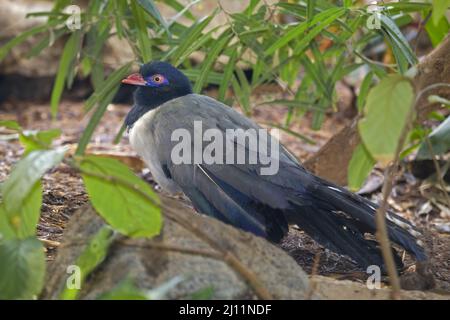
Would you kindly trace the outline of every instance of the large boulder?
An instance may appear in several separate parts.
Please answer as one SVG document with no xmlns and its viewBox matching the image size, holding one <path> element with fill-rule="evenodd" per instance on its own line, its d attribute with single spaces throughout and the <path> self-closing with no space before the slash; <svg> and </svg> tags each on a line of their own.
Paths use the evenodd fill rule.
<svg viewBox="0 0 450 320">
<path fill-rule="evenodd" d="M 154 288 L 177 276 L 184 276 L 185 280 L 169 292 L 168 298 L 184 298 L 197 291 L 209 287 L 213 288 L 213 298 L 222 299 L 245 299 L 264 298 L 258 292 L 268 291 L 273 299 L 304 299 L 309 289 L 308 276 L 296 262 L 285 252 L 264 239 L 236 229 L 217 220 L 197 214 L 177 201 L 163 197 L 164 210 L 168 208 L 189 218 L 190 222 L 203 232 L 212 237 L 227 253 L 219 252 L 203 239 L 173 220 L 165 216 L 163 229 L 160 235 L 152 239 L 117 239 L 110 248 L 107 257 L 99 267 L 88 277 L 83 286 L 79 297 L 83 299 L 94 299 L 101 294 L 109 291 L 125 278 L 131 278 L 139 288 L 146 289 Z M 67 227 L 63 241 L 56 258 L 49 267 L 47 284 L 42 297 L 46 299 L 57 299 L 66 281 L 67 275 L 66 270 L 69 265 L 73 265 L 91 237 L 105 224 L 90 206 L 84 206 L 73 215 Z M 226 255 L 233 255 L 240 263 L 240 267 L 230 262 Z M 218 256 L 210 257 L 203 252 L 217 252 Z M 255 291 L 255 284 L 249 284 L 249 278 L 259 284 Z M 173 248 L 184 248 L 186 252 L 180 252 Z"/>
</svg>

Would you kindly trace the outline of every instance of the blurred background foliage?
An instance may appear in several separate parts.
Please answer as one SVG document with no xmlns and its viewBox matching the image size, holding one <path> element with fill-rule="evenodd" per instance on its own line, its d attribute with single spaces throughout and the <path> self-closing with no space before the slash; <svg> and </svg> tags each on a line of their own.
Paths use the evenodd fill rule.
<svg viewBox="0 0 450 320">
<path fill-rule="evenodd" d="M 96 0 L 87 2 L 80 12 L 79 28 L 69 29 L 66 24 L 73 18 L 66 8 L 73 3 L 68 0 L 56 0 L 51 12 L 37 12 L 28 15 L 32 17 L 47 16 L 47 22 L 23 33 L 9 42 L 0 49 L 0 59 L 4 58 L 10 49 L 30 37 L 40 37 L 40 41 L 30 50 L 29 57 L 37 55 L 61 37 L 66 37 L 51 98 L 52 114 L 56 115 L 62 92 L 65 87 L 70 88 L 76 75 L 90 78 L 95 91 L 85 104 L 88 110 L 95 106 L 107 104 L 111 101 L 123 75 L 130 71 L 131 64 L 115 66 L 114 72 L 106 74 L 102 57 L 108 39 L 115 37 L 126 40 L 135 56 L 130 58 L 130 62 L 147 62 L 151 60 L 164 60 L 182 68 L 194 84 L 194 91 L 199 92 L 207 85 L 219 85 L 218 99 L 224 101 L 235 99 L 248 116 L 252 112 L 249 97 L 254 90 L 263 83 L 275 81 L 288 93 L 282 102 L 290 108 L 285 123 L 286 125 L 309 110 L 314 115 L 313 128 L 320 129 L 326 109 L 335 107 L 335 83 L 351 73 L 361 69 L 366 75 L 358 102 L 361 110 L 368 90 L 374 82 L 393 72 L 405 73 L 408 68 L 417 62 L 417 57 L 400 29 L 412 22 L 412 14 L 420 14 L 424 19 L 424 28 L 436 46 L 448 32 L 448 21 L 439 4 L 447 1 L 423 2 L 409 1 L 380 3 L 376 6 L 369 6 L 363 1 L 325 1 L 321 0 L 268 2 L 260 0 L 251 0 L 243 12 L 229 13 L 218 1 L 216 10 L 204 17 L 198 18 L 191 12 L 193 6 L 202 1 L 194 0 L 187 4 L 175 0 L 161 1 L 146 0 L 134 1 L 119 0 L 109 1 Z M 164 19 L 156 5 L 169 6 L 177 12 L 171 19 Z M 387 50 L 393 58 L 385 63 L 377 60 Z M 214 21 L 220 13 L 225 14 L 225 23 L 218 25 Z M 202 63 L 194 63 L 193 55 L 202 56 Z M 231 86 L 232 97 L 226 94 Z M 377 46 L 386 42 L 388 47 Z M 243 70 L 252 70 L 251 75 Z"/>
</svg>

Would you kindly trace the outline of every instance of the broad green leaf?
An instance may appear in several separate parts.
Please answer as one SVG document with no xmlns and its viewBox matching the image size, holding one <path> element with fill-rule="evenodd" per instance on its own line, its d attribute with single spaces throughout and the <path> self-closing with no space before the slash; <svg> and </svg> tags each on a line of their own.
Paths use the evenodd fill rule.
<svg viewBox="0 0 450 320">
<path fill-rule="evenodd" d="M 44 250 L 40 241 L 33 237 L 21 240 L 13 239 L 0 241 L 0 299 L 32 299 L 36 298 L 43 288 L 44 282 L 46 264 L 45 259 Z"/>
<path fill-rule="evenodd" d="M 61 96 L 64 89 L 64 84 L 69 73 L 70 69 L 73 65 L 73 62 L 76 57 L 77 56 L 82 37 L 80 36 L 82 35 L 80 31 L 76 31 L 71 34 L 65 45 L 61 56 L 58 70 L 54 84 L 51 96 L 51 109 L 52 117 L 56 117 Z"/>
<path fill-rule="evenodd" d="M 150 237 L 159 234 L 162 224 L 162 219 L 159 206 L 159 199 L 153 192 L 148 184 L 133 174 L 127 167 L 117 160 L 103 157 L 88 156 L 82 159 L 80 166 L 85 186 L 90 198 L 91 202 L 98 213 L 116 230 L 126 235 L 133 237 Z M 140 192 L 137 191 L 133 188 L 138 188 Z"/>
<path fill-rule="evenodd" d="M 431 151 L 428 144 L 426 141 L 422 142 L 416 157 L 418 159 L 432 159 L 433 155 L 441 155 L 447 153 L 450 149 L 450 116 L 448 116 L 446 120 L 441 123 L 437 128 L 432 131 L 428 138 L 431 145 L 432 150 Z"/>
<path fill-rule="evenodd" d="M 22 130 L 20 126 L 16 121 L 10 120 L 0 120 L 0 127 L 4 127 L 10 129 L 18 131 L 20 131 Z"/>
<path fill-rule="evenodd" d="M 36 182 L 41 178 L 44 173 L 61 162 L 67 149 L 68 148 L 59 148 L 52 150 L 43 150 L 33 151 L 17 163 L 9 177 L 4 183 L 2 187 L 2 196 L 4 205 L 8 213 L 14 213 L 19 212 L 25 201 L 29 196 L 35 186 Z"/>
<path fill-rule="evenodd" d="M 61 135 L 61 129 L 49 129 L 51 130 L 39 131 L 37 133 L 24 131 L 20 133 L 19 139 L 21 143 L 25 148 L 24 155 L 26 155 L 33 151 L 49 149 L 51 147 L 53 140 Z"/>
<path fill-rule="evenodd" d="M 9 239 L 13 239 L 17 238 L 16 233 L 11 224 L 8 217 L 6 209 L 4 207 L 3 203 L 0 203 L 0 243 L 2 240 Z"/>
<path fill-rule="evenodd" d="M 396 74 L 387 77 L 380 81 L 375 87 L 371 89 L 368 95 L 366 104 L 364 108 L 365 116 L 358 124 L 359 133 L 366 148 L 374 159 L 386 165 L 393 159 L 399 138 L 405 124 L 407 115 L 412 105 L 414 98 L 414 94 L 412 86 L 408 79 Z"/>
<path fill-rule="evenodd" d="M 353 152 L 353 154 L 348 167 L 348 186 L 350 190 L 355 191 L 359 190 L 376 163 L 362 143 L 360 143 Z"/>
<path fill-rule="evenodd" d="M 446 11 L 449 9 L 450 5 L 450 0 L 435 0 L 433 1 L 432 2 L 433 8 L 432 12 L 432 16 L 433 24 L 437 26 L 442 17 L 445 17 Z"/>
<path fill-rule="evenodd" d="M 8 211 L 4 209 L 4 205 L 0 204 L 3 209 L 0 209 L 0 215 L 4 215 L 4 217 L 0 217 L 0 233 L 7 239 L 17 238 L 22 239 L 36 235 L 36 227 L 40 217 L 42 200 L 42 186 L 40 181 L 37 181 L 23 202 L 18 211 Z"/>
<path fill-rule="evenodd" d="M 436 25 L 431 19 L 428 20 L 425 26 L 425 28 L 432 43 L 433 47 L 435 47 L 446 37 L 449 32 L 450 28 L 450 24 L 446 16 L 443 16 L 438 22 Z"/>
<path fill-rule="evenodd" d="M 109 248 L 115 237 L 115 233 L 109 226 L 105 225 L 97 231 L 97 233 L 90 239 L 88 244 L 76 260 L 75 265 L 80 269 L 80 288 L 66 286 L 60 295 L 60 299 L 65 300 L 73 300 L 77 298 L 79 293 L 86 278 L 93 270 L 103 262 L 107 255 Z"/>
</svg>

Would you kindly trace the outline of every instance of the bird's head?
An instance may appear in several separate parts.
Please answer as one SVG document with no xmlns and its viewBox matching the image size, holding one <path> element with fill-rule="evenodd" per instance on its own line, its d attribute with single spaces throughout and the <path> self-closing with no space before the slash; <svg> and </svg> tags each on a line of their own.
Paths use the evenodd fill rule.
<svg viewBox="0 0 450 320">
<path fill-rule="evenodd" d="M 133 74 L 122 80 L 122 83 L 138 86 L 135 92 L 135 104 L 143 106 L 156 107 L 163 103 L 175 98 L 192 93 L 192 87 L 187 77 L 179 70 L 167 62 L 155 61 L 143 65 L 140 69 L 140 72 Z"/>
</svg>

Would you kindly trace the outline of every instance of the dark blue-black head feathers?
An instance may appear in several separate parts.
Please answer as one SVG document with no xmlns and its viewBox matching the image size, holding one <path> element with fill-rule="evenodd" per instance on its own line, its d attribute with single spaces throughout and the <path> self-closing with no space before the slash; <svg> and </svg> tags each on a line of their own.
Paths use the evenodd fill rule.
<svg viewBox="0 0 450 320">
<path fill-rule="evenodd" d="M 164 103 L 170 100 L 192 93 L 192 88 L 189 79 L 180 71 L 169 63 L 160 61 L 155 61 L 141 66 L 139 73 L 133 74 L 126 78 L 122 82 L 127 84 L 136 85 L 137 88 L 134 94 L 134 106 L 129 112 L 125 120 L 125 124 L 129 128 L 144 114 L 149 111 L 158 107 Z"/>
</svg>

